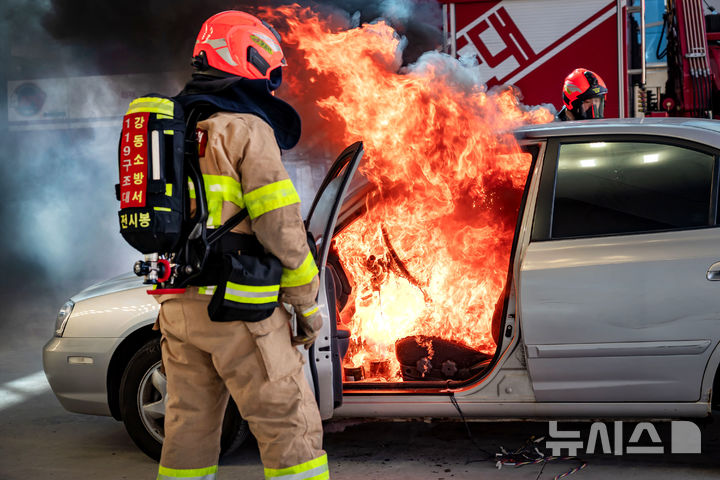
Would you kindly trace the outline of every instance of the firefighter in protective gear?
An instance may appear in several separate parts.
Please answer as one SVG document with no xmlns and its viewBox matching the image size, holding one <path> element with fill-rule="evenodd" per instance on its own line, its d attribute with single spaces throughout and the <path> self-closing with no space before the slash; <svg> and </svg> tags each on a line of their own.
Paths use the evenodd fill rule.
<svg viewBox="0 0 720 480">
<path fill-rule="evenodd" d="M 247 421 L 258 444 L 267 480 L 329 479 L 327 456 L 322 449 L 322 424 L 315 399 L 302 370 L 303 359 L 295 345 L 311 346 L 323 322 L 317 305 L 318 271 L 309 249 L 300 210 L 299 198 L 281 161 L 280 149 L 291 149 L 300 138 L 300 119 L 294 109 L 271 93 L 280 85 L 285 61 L 277 32 L 268 24 L 247 13 L 226 10 L 210 18 L 203 25 L 193 52 L 194 77 L 176 98 L 183 106 L 201 103 L 214 106 L 217 112 L 197 123 L 199 159 L 208 205 L 208 229 L 217 228 L 245 207 L 249 215 L 222 239 L 225 251 L 262 251 L 274 255 L 282 264 L 282 277 L 274 292 L 228 282 L 225 298 L 242 299 L 247 302 L 262 302 L 266 298 L 281 303 L 268 318 L 258 321 L 211 321 L 207 307 L 215 287 L 213 268 L 205 268 L 199 280 L 183 294 L 158 295 L 161 306 L 158 324 L 162 334 L 162 355 L 167 378 L 167 398 L 164 441 L 157 479 L 215 479 L 217 470 L 222 422 L 229 395 L 233 397 L 243 418 Z M 281 304 L 292 305 L 299 320 L 297 334 L 293 336 L 289 313 Z"/>
<path fill-rule="evenodd" d="M 604 114 L 605 97 L 608 92 L 606 85 L 600 76 L 589 70 L 582 68 L 577 68 L 565 78 L 563 86 L 563 108 L 557 115 L 557 119 L 562 121 L 573 120 L 596 119 L 603 118 Z"/>
</svg>

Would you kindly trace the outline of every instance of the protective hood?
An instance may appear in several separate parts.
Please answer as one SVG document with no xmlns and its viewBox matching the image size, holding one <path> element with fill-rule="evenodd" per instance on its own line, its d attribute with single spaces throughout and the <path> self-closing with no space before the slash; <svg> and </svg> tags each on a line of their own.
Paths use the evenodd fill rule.
<svg viewBox="0 0 720 480">
<path fill-rule="evenodd" d="M 209 104 L 216 107 L 218 111 L 253 114 L 263 119 L 272 127 L 278 144 L 281 149 L 288 150 L 294 147 L 298 143 L 301 132 L 301 120 L 294 108 L 284 101 L 272 95 L 270 82 L 264 79 L 252 80 L 240 77 L 219 78 L 200 74 L 194 74 L 192 79 L 175 98 L 187 110 L 195 104 Z"/>
</svg>

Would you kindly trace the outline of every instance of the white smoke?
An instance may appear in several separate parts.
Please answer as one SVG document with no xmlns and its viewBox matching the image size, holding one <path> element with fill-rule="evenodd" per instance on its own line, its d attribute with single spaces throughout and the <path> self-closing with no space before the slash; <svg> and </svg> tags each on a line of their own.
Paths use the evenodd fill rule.
<svg viewBox="0 0 720 480">
<path fill-rule="evenodd" d="M 231 8 L 257 7 L 259 2 L 240 2 L 229 0 L 210 0 L 201 4 L 184 4 L 168 0 L 153 2 L 153 8 L 138 10 L 132 2 L 89 2 L 80 6 L 72 0 L 8 0 L 0 6 L 0 37 L 5 67 L 0 72 L 0 83 L 5 94 L 0 97 L 3 148 L 0 160 L 0 212 L 3 232 L 1 236 L 3 285 L 39 284 L 61 296 L 70 296 L 88 283 L 129 271 L 138 254 L 119 236 L 114 185 L 117 181 L 116 151 L 121 119 L 114 112 L 101 126 L 91 121 L 81 128 L 57 126 L 43 129 L 41 121 L 31 130 L 8 126 L 8 82 L 95 76 L 111 77 L 120 74 L 185 70 L 175 79 L 181 82 L 189 77 L 189 58 L 195 34 L 203 20 L 218 11 Z M 385 17 L 404 36 L 415 52 L 404 60 L 415 60 L 422 51 L 435 49 L 440 41 L 440 8 L 434 0 L 345 0 L 311 2 L 342 9 L 359 24 Z M 91 96 L 79 85 L 70 85 L 71 93 L 80 98 L 87 93 L 86 100 L 77 103 L 82 110 L 104 112 L 115 85 L 108 80 L 94 91 L 107 92 Z M 320 172 L 301 167 L 288 169 L 317 184 L 324 174 L 325 164 Z M 176 84 L 159 84 L 155 90 L 170 95 L 177 93 Z M 277 5 L 291 2 L 269 0 L 261 3 Z M 309 205 L 312 192 L 306 191 L 303 200 Z M 109 125 L 117 118 L 117 127 Z"/>
<path fill-rule="evenodd" d="M 431 51 L 422 54 L 416 62 L 406 67 L 403 73 L 425 77 L 432 74 L 434 77 L 441 78 L 443 83 L 456 90 L 463 90 L 478 89 L 485 90 L 484 81 L 479 66 L 461 62 L 447 54 L 435 51 Z"/>
</svg>

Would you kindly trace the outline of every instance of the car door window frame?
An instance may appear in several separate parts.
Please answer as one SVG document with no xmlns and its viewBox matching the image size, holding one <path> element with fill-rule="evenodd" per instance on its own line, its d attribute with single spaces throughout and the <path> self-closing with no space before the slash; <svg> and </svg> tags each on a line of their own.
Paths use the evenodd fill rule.
<svg viewBox="0 0 720 480">
<path fill-rule="evenodd" d="M 552 138 L 548 140 L 543 162 L 538 193 L 533 220 L 533 225 L 531 235 L 531 241 L 558 241 L 579 238 L 593 238 L 610 236 L 633 235 L 673 231 L 682 231 L 717 227 L 720 223 L 718 216 L 718 201 L 720 174 L 720 151 L 709 146 L 679 139 L 653 135 L 605 135 L 601 136 L 583 136 Z M 665 145 L 684 148 L 714 157 L 709 203 L 710 205 L 707 225 L 692 227 L 669 228 L 669 229 L 585 235 L 570 237 L 552 238 L 553 216 L 559 158 L 560 146 L 566 144 L 591 143 L 601 141 L 607 143 L 641 143 Z"/>
</svg>

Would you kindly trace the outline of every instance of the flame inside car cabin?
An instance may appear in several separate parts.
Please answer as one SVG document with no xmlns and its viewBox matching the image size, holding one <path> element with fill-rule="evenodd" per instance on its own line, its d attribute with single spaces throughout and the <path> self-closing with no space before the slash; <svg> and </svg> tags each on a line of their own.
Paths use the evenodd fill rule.
<svg viewBox="0 0 720 480">
<path fill-rule="evenodd" d="M 521 105 L 513 88 L 488 93 L 471 68 L 440 52 L 427 52 L 412 66 L 401 68 L 402 40 L 385 21 L 340 31 L 309 9 L 291 5 L 264 13 L 287 21 L 282 38 L 294 53 L 286 79 L 294 96 L 312 100 L 329 127 L 347 144 L 362 139 L 366 153 L 361 172 L 375 187 L 364 214 L 334 237 L 334 249 L 353 289 L 339 314 L 338 328 L 351 331 L 350 346 L 344 360 L 346 380 L 393 381 L 456 378 L 463 365 L 439 357 L 438 348 L 477 353 L 465 368 L 465 376 L 475 372 L 470 364 L 488 359 L 495 351 L 492 321 L 505 287 L 514 232 L 522 193 L 531 161 L 508 131 L 519 124 L 551 122 L 552 114 L 544 109 L 529 110 Z M 399 362 L 396 350 L 403 344 L 411 360 Z"/>
</svg>

